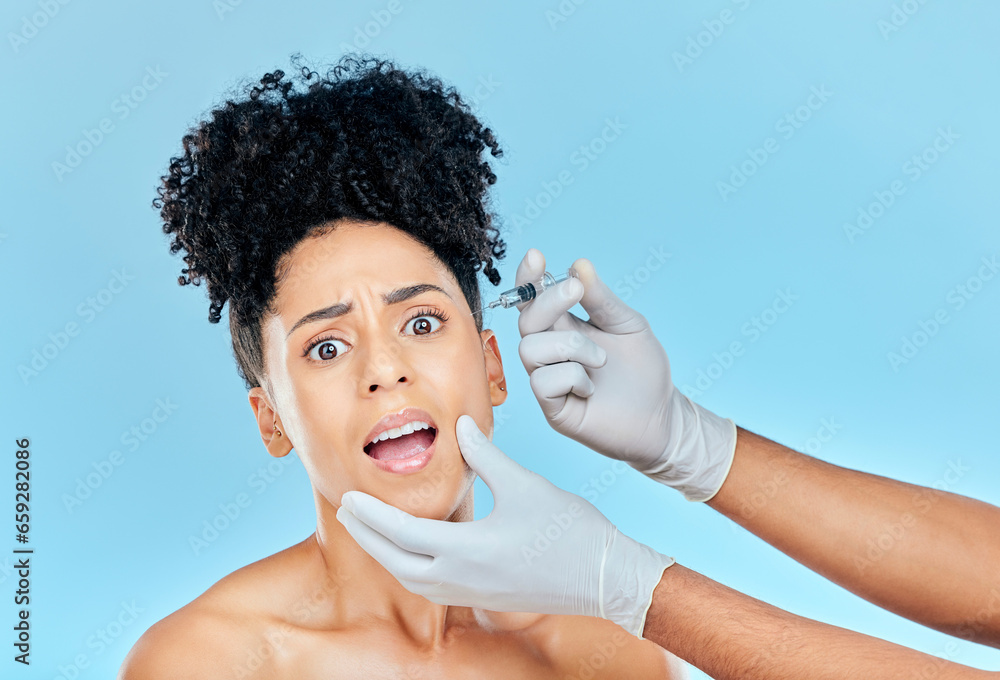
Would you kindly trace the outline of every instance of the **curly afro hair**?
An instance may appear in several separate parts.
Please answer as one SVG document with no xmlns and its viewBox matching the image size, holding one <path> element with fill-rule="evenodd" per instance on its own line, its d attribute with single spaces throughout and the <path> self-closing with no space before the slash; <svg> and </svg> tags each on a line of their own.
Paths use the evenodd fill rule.
<svg viewBox="0 0 1000 680">
<path fill-rule="evenodd" d="M 270 392 L 264 369 L 261 321 L 274 311 L 275 290 L 287 274 L 280 259 L 305 238 L 326 233 L 341 219 L 370 223 L 389 223 L 426 245 L 455 276 L 482 331 L 482 308 L 477 273 L 481 269 L 495 287 L 502 280 L 492 261 L 502 259 L 506 249 L 489 206 L 488 187 L 497 181 L 483 150 L 498 158 L 503 154 L 491 130 L 481 124 L 455 90 L 421 70 L 406 72 L 384 59 L 346 55 L 323 76 L 299 63 L 300 54 L 292 55 L 292 64 L 298 68 L 304 91 L 300 92 L 281 70 L 265 74 L 241 101 L 229 100 L 183 137 L 183 155 L 172 158 L 152 206 L 160 210 L 164 233 L 173 236 L 170 253 L 186 250 L 179 285 L 208 283 L 209 322 L 218 323 L 227 299 L 234 356 L 247 389 L 262 385 Z"/>
</svg>

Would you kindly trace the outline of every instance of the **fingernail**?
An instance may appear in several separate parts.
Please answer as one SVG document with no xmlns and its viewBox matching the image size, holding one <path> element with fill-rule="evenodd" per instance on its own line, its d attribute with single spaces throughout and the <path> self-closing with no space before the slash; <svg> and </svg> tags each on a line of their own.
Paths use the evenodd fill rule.
<svg viewBox="0 0 1000 680">
<path fill-rule="evenodd" d="M 481 444 L 486 441 L 486 436 L 479 430 L 478 426 L 471 426 L 467 432 L 467 438 L 472 442 L 477 444 Z"/>
<path fill-rule="evenodd" d="M 480 443 L 486 439 L 485 435 L 481 431 L 472 416 L 464 415 L 463 418 L 468 418 L 468 422 L 465 422 L 462 426 L 464 429 L 464 436 L 470 441 L 474 443 Z"/>
<path fill-rule="evenodd" d="M 570 298 L 575 297 L 580 292 L 577 287 L 583 284 L 574 278 L 569 278 L 564 284 L 563 289 L 565 298 Z"/>
</svg>

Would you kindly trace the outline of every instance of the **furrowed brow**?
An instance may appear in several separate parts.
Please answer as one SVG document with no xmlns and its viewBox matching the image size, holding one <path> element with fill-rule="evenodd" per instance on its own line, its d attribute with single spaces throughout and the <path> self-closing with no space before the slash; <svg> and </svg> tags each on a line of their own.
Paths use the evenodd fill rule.
<svg viewBox="0 0 1000 680">
<path fill-rule="evenodd" d="M 450 294 L 439 286 L 427 283 L 422 283 L 399 288 L 381 296 L 384 304 L 388 306 L 400 303 L 427 292 L 439 292 L 451 298 Z M 286 339 L 301 326 L 318 321 L 336 318 L 349 313 L 353 310 L 353 302 L 336 303 L 325 308 L 313 311 L 299 319 L 293 326 L 286 336 Z"/>
</svg>

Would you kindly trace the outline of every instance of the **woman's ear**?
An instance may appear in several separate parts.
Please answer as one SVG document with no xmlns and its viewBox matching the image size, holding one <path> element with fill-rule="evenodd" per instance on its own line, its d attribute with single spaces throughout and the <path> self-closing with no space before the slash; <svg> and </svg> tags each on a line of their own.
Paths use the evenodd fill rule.
<svg viewBox="0 0 1000 680">
<path fill-rule="evenodd" d="M 503 371 L 502 360 L 494 332 L 490 329 L 485 329 L 480 333 L 483 346 L 487 376 L 490 384 L 492 403 L 494 407 L 503 404 L 507 397 L 505 376 Z"/>
<path fill-rule="evenodd" d="M 285 431 L 280 419 L 274 410 L 270 399 L 262 387 L 252 387 L 248 395 L 249 401 L 259 428 L 260 435 L 269 454 L 274 457 L 279 458 L 288 454 L 294 446 Z"/>
</svg>

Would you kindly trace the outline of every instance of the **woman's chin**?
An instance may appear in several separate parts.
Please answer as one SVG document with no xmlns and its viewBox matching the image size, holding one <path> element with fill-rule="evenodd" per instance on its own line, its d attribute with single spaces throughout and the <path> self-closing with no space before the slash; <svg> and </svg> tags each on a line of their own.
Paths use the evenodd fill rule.
<svg viewBox="0 0 1000 680">
<path fill-rule="evenodd" d="M 453 521 L 461 521 L 472 520 L 474 507 L 473 496 L 473 484 L 476 476 L 468 470 L 454 474 L 445 474 L 438 472 L 418 481 L 414 478 L 415 483 L 410 489 L 398 491 L 394 496 L 395 502 L 390 502 L 396 507 L 414 516 L 429 519 Z"/>
<path fill-rule="evenodd" d="M 429 519 L 448 521 L 464 521 L 472 519 L 473 511 L 472 494 L 468 492 L 463 493 L 445 492 L 445 489 L 438 489 L 438 494 L 431 498 L 425 498 L 421 496 L 407 495 L 397 507 L 414 516 Z"/>
</svg>

